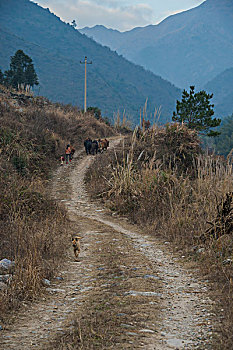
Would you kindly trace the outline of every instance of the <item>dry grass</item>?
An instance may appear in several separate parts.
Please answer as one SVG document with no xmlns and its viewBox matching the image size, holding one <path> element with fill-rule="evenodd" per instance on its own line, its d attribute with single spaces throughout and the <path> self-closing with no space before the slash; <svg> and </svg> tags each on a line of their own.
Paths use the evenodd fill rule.
<svg viewBox="0 0 233 350">
<path fill-rule="evenodd" d="M 137 349 L 145 341 L 143 333 L 139 331 L 148 327 L 156 330 L 158 323 L 158 308 L 159 302 L 153 297 L 154 305 L 153 306 L 148 303 L 148 296 L 142 296 L 132 297 L 124 294 L 130 290 L 158 292 L 160 283 L 143 277 L 148 273 L 148 260 L 135 250 L 123 235 L 115 232 L 108 228 L 104 228 L 99 224 L 98 231 L 104 230 L 104 237 L 100 233 L 98 243 L 96 243 L 88 258 L 89 263 L 95 266 L 100 266 L 91 277 L 89 276 L 93 289 L 85 293 L 81 298 L 78 309 L 73 313 L 64 330 L 64 334 L 60 336 L 56 334 L 51 344 L 51 347 L 46 346 L 46 350 L 51 349 L 65 350 L 72 349 L 94 350 L 101 349 Z M 135 336 L 128 334 L 130 331 L 135 333 Z M 117 244 L 113 241 L 113 237 L 117 240 Z"/>
<path fill-rule="evenodd" d="M 6 258 L 15 262 L 15 267 L 11 272 L 12 276 L 9 281 L 7 289 L 0 292 L 0 310 L 1 320 L 9 319 L 9 312 L 14 311 L 20 306 L 23 300 L 32 300 L 43 292 L 43 278 L 51 279 L 59 265 L 63 261 L 66 248 L 65 241 L 69 242 L 69 224 L 66 209 L 58 205 L 52 200 L 50 195 L 51 191 L 48 187 L 48 180 L 52 175 L 51 170 L 59 164 L 58 160 L 63 153 L 67 143 L 71 143 L 76 148 L 83 144 L 84 138 L 88 136 L 95 137 L 102 137 L 113 134 L 113 128 L 97 120 L 91 115 L 84 115 L 72 106 L 55 105 L 44 99 L 27 96 L 21 96 L 16 93 L 0 87 L 0 156 L 0 259 Z"/>
<path fill-rule="evenodd" d="M 147 228 L 150 233 L 171 241 L 188 256 L 195 260 L 199 265 L 201 273 L 213 282 L 218 307 L 225 309 L 225 317 L 219 327 L 219 338 L 215 344 L 221 344 L 221 349 L 231 349 L 233 342 L 233 325 L 232 321 L 233 309 L 233 248 L 233 232 L 228 236 L 225 244 L 206 234 L 210 226 L 209 222 L 215 222 L 219 214 L 219 204 L 223 202 L 227 194 L 233 192 L 233 170 L 231 160 L 225 161 L 213 155 L 202 154 L 196 133 L 187 129 L 184 125 L 169 125 L 164 128 L 160 128 L 142 133 L 135 132 L 130 141 L 121 152 L 111 158 L 112 163 L 107 165 L 106 162 L 93 165 L 90 177 L 99 185 L 99 192 L 95 189 L 95 196 L 102 196 L 104 200 L 111 209 L 129 217 L 134 222 Z M 203 243 L 203 234 L 206 238 Z"/>
</svg>

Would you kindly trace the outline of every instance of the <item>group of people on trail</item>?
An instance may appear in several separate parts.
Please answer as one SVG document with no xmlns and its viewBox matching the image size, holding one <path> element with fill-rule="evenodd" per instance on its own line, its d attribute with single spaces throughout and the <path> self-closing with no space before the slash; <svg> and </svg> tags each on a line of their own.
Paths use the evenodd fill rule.
<svg viewBox="0 0 233 350">
<path fill-rule="evenodd" d="M 102 140 L 101 139 L 95 140 L 92 141 L 90 138 L 88 138 L 84 141 L 84 145 L 86 153 L 87 154 L 91 154 L 93 155 L 98 153 L 99 152 L 103 152 L 105 149 L 106 151 L 109 146 L 109 142 L 106 138 Z"/>
<path fill-rule="evenodd" d="M 101 140 L 101 139 L 96 140 L 92 140 L 89 138 L 88 138 L 84 141 L 84 145 L 86 153 L 87 154 L 91 154 L 93 155 L 99 153 L 97 152 L 102 152 L 106 150 L 109 146 L 109 142 L 106 138 Z M 75 152 L 75 149 L 69 144 L 67 144 L 64 155 L 61 155 L 60 160 L 60 165 L 69 164 L 71 161 Z"/>
<path fill-rule="evenodd" d="M 66 147 L 65 151 L 65 155 L 62 155 L 60 159 L 61 163 L 62 166 L 64 163 L 65 161 L 67 165 L 70 161 L 71 162 L 72 159 L 75 152 L 75 149 L 71 146 L 68 144 Z"/>
</svg>

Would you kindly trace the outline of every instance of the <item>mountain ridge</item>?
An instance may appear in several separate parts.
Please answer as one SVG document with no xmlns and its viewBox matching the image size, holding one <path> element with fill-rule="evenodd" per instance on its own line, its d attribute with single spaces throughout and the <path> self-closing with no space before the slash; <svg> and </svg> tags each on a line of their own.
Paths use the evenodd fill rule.
<svg viewBox="0 0 233 350">
<path fill-rule="evenodd" d="M 84 68 L 78 63 L 86 56 L 93 61 L 93 65 L 88 67 L 88 97 L 89 105 L 96 106 L 102 109 L 104 115 L 112 116 L 119 109 L 121 113 L 125 109 L 128 114 L 139 119 L 139 109 L 144 105 L 146 98 L 149 98 L 148 113 L 153 113 L 155 107 L 163 106 L 163 121 L 170 120 L 176 99 L 180 96 L 180 90 L 172 84 L 153 74 L 143 68 L 132 63 L 108 48 L 102 46 L 65 23 L 49 11 L 28 0 L 10 0 L 6 3 L 0 1 L 0 25 L 2 32 L 2 39 L 0 43 L 0 69 L 8 69 L 10 58 L 18 49 L 27 50 L 32 58 L 43 90 L 43 94 L 53 100 L 68 103 L 82 105 L 83 97 Z"/>
<path fill-rule="evenodd" d="M 233 55 L 233 48 L 232 44 L 233 38 L 233 2 L 229 0 L 217 1 L 219 0 L 207 0 L 198 6 L 183 12 L 169 16 L 157 25 L 151 25 L 126 32 L 121 34 L 121 43 L 119 44 L 112 41 L 114 48 L 119 53 L 133 62 L 141 65 L 175 84 L 181 88 L 186 88 L 190 85 L 195 85 L 202 88 L 208 81 L 212 79 L 223 70 L 232 66 L 231 59 Z M 91 35 L 97 42 L 99 40 L 92 29 L 87 35 Z M 111 44 L 110 32 L 108 32 L 108 43 L 111 48 Z M 104 45 L 104 41 L 100 42 Z"/>
</svg>

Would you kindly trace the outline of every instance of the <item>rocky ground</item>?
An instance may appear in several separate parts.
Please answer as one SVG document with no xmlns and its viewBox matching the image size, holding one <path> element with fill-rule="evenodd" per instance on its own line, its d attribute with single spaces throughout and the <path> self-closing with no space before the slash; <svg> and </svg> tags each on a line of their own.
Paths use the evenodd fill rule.
<svg viewBox="0 0 233 350">
<path fill-rule="evenodd" d="M 158 350 L 175 349 L 212 349 L 211 340 L 214 333 L 215 316 L 214 311 L 214 303 L 208 296 L 208 284 L 194 276 L 194 271 L 188 270 L 182 260 L 172 254 L 168 242 L 164 243 L 144 233 L 134 226 L 129 224 L 127 220 L 113 215 L 99 205 L 89 199 L 85 189 L 84 176 L 94 157 L 85 155 L 80 150 L 71 164 L 59 168 L 54 175 L 52 196 L 67 207 L 72 225 L 72 233 L 76 233 L 82 237 L 80 259 L 75 261 L 72 248 L 68 251 L 65 263 L 53 281 L 47 281 L 45 297 L 34 304 L 24 305 L 11 324 L 0 332 L 0 350 L 53 349 L 154 349 Z M 75 326 L 79 328 L 78 342 L 72 346 L 71 336 Z M 112 140 L 111 148 L 120 141 Z M 101 157 L 105 154 L 99 154 L 95 157 Z"/>
</svg>

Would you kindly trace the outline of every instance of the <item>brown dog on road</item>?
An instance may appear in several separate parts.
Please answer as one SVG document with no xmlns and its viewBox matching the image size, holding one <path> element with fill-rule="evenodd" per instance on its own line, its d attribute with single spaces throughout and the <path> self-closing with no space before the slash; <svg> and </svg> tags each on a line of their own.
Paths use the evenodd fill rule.
<svg viewBox="0 0 233 350">
<path fill-rule="evenodd" d="M 82 239 L 82 237 L 76 236 L 75 235 L 72 239 L 72 243 L 74 251 L 75 258 L 77 259 L 79 255 L 81 249 L 80 248 L 80 239 Z"/>
</svg>

